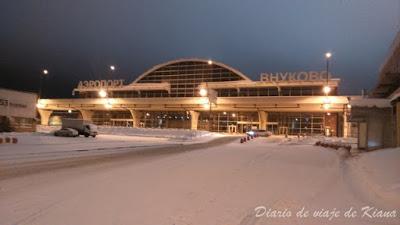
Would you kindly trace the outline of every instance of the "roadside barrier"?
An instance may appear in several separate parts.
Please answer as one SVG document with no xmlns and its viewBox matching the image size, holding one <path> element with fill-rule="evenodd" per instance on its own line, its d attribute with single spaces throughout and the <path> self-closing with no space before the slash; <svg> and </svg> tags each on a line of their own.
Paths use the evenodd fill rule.
<svg viewBox="0 0 400 225">
<path fill-rule="evenodd" d="M 17 144 L 18 142 L 18 138 L 14 137 L 0 137 L 0 144 Z"/>
<path fill-rule="evenodd" d="M 255 135 L 247 135 L 244 137 L 240 138 L 240 143 L 243 143 L 251 140 L 252 139 L 256 138 L 260 135 L 256 134 L 253 134 Z"/>
</svg>

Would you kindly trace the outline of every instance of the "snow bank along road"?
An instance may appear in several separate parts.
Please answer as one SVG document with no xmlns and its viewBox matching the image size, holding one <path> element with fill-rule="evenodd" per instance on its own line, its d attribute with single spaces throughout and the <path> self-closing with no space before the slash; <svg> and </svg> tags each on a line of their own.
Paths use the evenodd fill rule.
<svg viewBox="0 0 400 225">
<path fill-rule="evenodd" d="M 236 141 L 222 145 L 208 147 L 204 145 L 198 150 L 148 157 L 126 157 L 106 163 L 99 163 L 88 166 L 65 169 L 0 180 L 0 224 L 75 225 L 80 224 L 113 225 L 149 224 L 184 225 L 194 224 L 205 225 L 226 225 L 314 224 L 400 224 L 399 217 L 390 219 L 362 217 L 359 213 L 355 218 L 334 217 L 337 211 L 342 214 L 351 207 L 361 213 L 360 207 L 369 206 L 387 210 L 400 208 L 398 200 L 387 203 L 369 191 L 368 186 L 354 184 L 352 177 L 352 166 L 358 167 L 362 160 L 352 159 L 344 161 L 332 150 L 312 146 L 306 143 L 296 144 L 281 143 L 279 139 L 258 138 L 245 144 L 240 144 Z M 297 218 L 295 214 L 304 207 L 311 212 L 321 210 L 320 218 Z M 263 207 L 282 212 L 287 218 L 270 218 L 278 213 L 262 211 Z M 256 212 L 257 207 L 262 210 Z"/>
<path fill-rule="evenodd" d="M 2 179 L 44 171 L 68 167 L 73 167 L 103 162 L 102 163 L 118 159 L 123 159 L 134 156 L 152 156 L 156 155 L 182 151 L 189 149 L 198 149 L 218 145 L 232 141 L 234 137 L 223 137 L 217 134 L 208 134 L 194 138 L 188 137 L 171 138 L 143 136 L 110 135 L 102 134 L 95 138 L 78 137 L 74 138 L 56 137 L 51 134 L 35 133 L 17 134 L 21 141 L 17 144 L 8 144 L 0 145 L 0 180 Z"/>
</svg>

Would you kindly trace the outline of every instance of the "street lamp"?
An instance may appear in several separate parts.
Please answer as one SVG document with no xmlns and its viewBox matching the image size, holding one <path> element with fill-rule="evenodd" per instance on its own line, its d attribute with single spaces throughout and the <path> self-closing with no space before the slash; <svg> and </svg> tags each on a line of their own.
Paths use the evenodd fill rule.
<svg viewBox="0 0 400 225">
<path fill-rule="evenodd" d="M 49 71 L 47 69 L 43 69 L 41 76 L 40 74 L 40 79 L 39 94 L 39 99 L 40 99 L 42 95 L 42 91 L 43 81 L 44 77 L 49 74 Z"/>
<path fill-rule="evenodd" d="M 332 53 L 331 52 L 327 52 L 326 54 L 325 52 L 326 66 L 326 84 L 323 88 L 323 92 L 326 96 L 327 95 L 330 93 L 331 89 L 329 86 L 329 63 L 332 56 Z"/>
<path fill-rule="evenodd" d="M 115 66 L 114 65 L 110 65 L 110 70 L 113 71 L 115 70 Z"/>
</svg>

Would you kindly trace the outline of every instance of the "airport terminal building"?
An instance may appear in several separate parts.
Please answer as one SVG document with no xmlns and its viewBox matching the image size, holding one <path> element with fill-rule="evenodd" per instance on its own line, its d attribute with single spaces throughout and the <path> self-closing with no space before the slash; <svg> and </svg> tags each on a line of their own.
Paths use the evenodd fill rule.
<svg viewBox="0 0 400 225">
<path fill-rule="evenodd" d="M 344 96 L 338 96 L 337 90 L 341 80 L 329 77 L 326 72 L 300 72 L 266 73 L 261 74 L 260 80 L 255 81 L 239 71 L 225 64 L 213 61 L 201 59 L 181 59 L 157 65 L 144 73 L 131 83 L 125 84 L 123 80 L 111 80 L 81 81 L 73 91 L 74 98 L 66 99 L 40 99 L 37 106 L 41 117 L 41 123 L 45 125 L 57 125 L 62 117 L 82 118 L 86 120 L 90 120 L 99 125 L 157 128 L 175 128 L 208 130 L 218 132 L 240 133 L 251 129 L 270 130 L 277 134 L 305 134 L 309 135 L 324 134 L 335 136 L 346 136 L 350 133 L 347 121 L 350 108 L 348 98 Z M 329 95 L 325 95 L 322 90 L 326 84 L 331 88 Z"/>
</svg>

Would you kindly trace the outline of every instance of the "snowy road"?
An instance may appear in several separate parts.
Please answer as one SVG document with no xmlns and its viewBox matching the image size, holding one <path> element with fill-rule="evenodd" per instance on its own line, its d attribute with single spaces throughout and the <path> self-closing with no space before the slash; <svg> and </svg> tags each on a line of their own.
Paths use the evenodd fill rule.
<svg viewBox="0 0 400 225">
<path fill-rule="evenodd" d="M 343 213 L 351 207 L 357 210 L 366 205 L 387 209 L 399 209 L 400 202 L 385 203 L 374 199 L 373 195 L 367 195 L 368 190 L 358 190 L 359 186 L 353 183 L 346 165 L 334 151 L 312 146 L 307 144 L 299 145 L 281 144 L 279 140 L 260 138 L 241 145 L 237 142 L 193 151 L 155 155 L 138 159 L 134 157 L 110 162 L 29 175 L 0 181 L 0 225 L 34 224 L 41 225 L 86 225 L 91 224 L 102 225 L 155 224 L 178 225 L 200 224 L 215 225 L 314 224 L 400 224 L 399 216 L 394 219 L 378 218 L 372 219 L 359 216 L 351 219 L 342 217 L 330 219 L 325 218 L 297 218 L 295 213 L 303 207 L 308 210 L 335 210 Z M 266 213 L 261 217 L 256 217 L 255 208 L 260 206 L 293 213 L 289 218 L 269 218 Z"/>
</svg>

